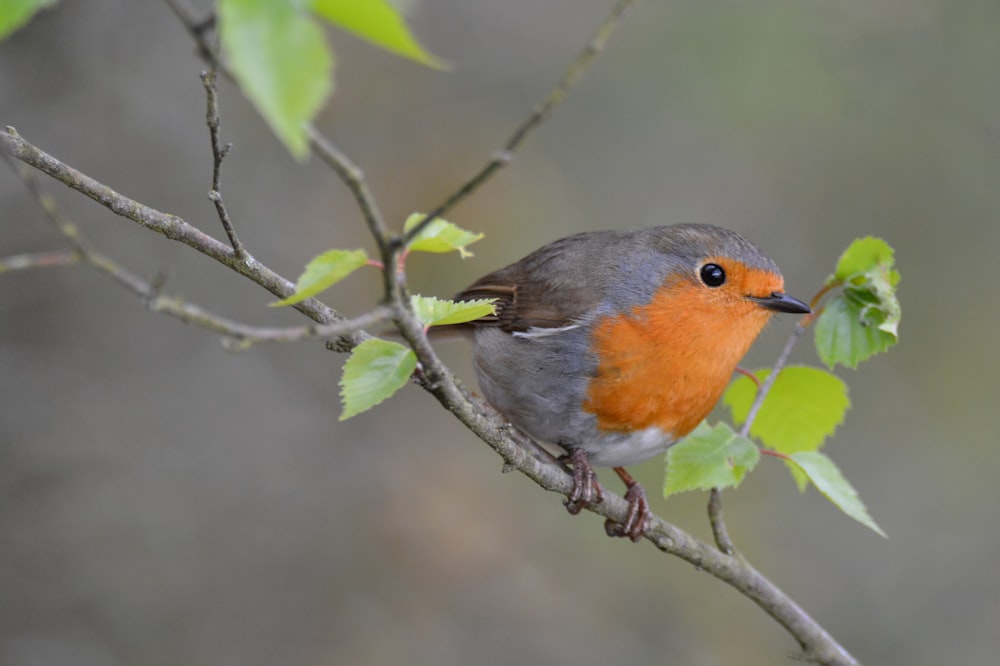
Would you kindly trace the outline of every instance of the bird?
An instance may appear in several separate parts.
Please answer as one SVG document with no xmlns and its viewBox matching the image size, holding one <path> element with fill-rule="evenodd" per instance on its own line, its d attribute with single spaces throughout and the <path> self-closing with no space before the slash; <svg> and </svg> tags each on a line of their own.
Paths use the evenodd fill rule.
<svg viewBox="0 0 1000 666">
<path fill-rule="evenodd" d="M 593 467 L 612 467 L 625 484 L 629 509 L 625 523 L 606 522 L 607 534 L 641 540 L 651 513 L 644 489 L 624 468 L 660 455 L 694 429 L 713 410 L 742 358 L 774 313 L 809 314 L 809 305 L 784 293 L 784 281 L 778 266 L 753 244 L 734 231 L 708 224 L 680 224 L 631 230 L 583 232 L 551 242 L 514 263 L 479 278 L 453 300 L 493 299 L 495 312 L 463 325 L 473 333 L 473 368 L 483 397 L 512 425 L 535 440 L 557 447 L 572 470 L 574 486 L 564 503 L 572 515 L 604 499 Z"/>
</svg>

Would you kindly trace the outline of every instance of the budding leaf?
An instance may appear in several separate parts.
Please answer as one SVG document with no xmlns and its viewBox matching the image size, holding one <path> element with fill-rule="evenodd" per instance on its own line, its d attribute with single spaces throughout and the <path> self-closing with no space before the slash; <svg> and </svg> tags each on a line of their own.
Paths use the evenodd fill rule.
<svg viewBox="0 0 1000 666">
<path fill-rule="evenodd" d="M 398 391 L 408 380 L 417 365 L 416 356 L 412 350 L 400 344 L 379 339 L 373 338 L 360 343 L 352 352 L 345 364 L 340 382 L 343 411 L 338 420 L 343 421 L 380 403 Z"/>
<path fill-rule="evenodd" d="M 901 276 L 894 268 L 894 254 L 892 248 L 880 238 L 866 237 L 853 242 L 840 258 L 835 273 L 827 279 L 827 286 L 841 285 L 844 289 L 828 302 L 815 324 L 815 340 L 817 351 L 822 361 L 831 369 L 838 363 L 853 368 L 873 355 L 884 351 L 897 342 L 901 310 L 895 290 Z"/>
<path fill-rule="evenodd" d="M 279 138 L 297 159 L 302 160 L 308 155 L 308 139 L 304 127 L 318 111 L 332 90 L 333 55 L 326 43 L 320 25 L 296 3 L 288 0 L 218 0 L 218 13 L 220 39 L 236 81 Z"/>
<path fill-rule="evenodd" d="M 398 55 L 437 69 L 448 69 L 448 64 L 432 55 L 422 47 L 409 30 L 402 15 L 393 4 L 387 0 L 312 0 L 312 7 L 314 12 L 339 28 L 352 33 L 382 48 Z"/>
<path fill-rule="evenodd" d="M 474 320 L 495 313 L 494 299 L 486 299 L 457 302 L 430 297 L 412 295 L 411 302 L 415 312 L 424 326 L 437 326 L 462 323 Z"/>
<path fill-rule="evenodd" d="M 830 458 L 819 452 L 801 452 L 790 455 L 790 460 L 801 470 L 823 495 L 848 515 L 882 536 L 887 536 L 872 518 L 856 492 Z"/>
<path fill-rule="evenodd" d="M 894 251 L 885 241 L 879 238 L 869 236 L 864 238 L 856 239 L 844 252 L 840 257 L 834 274 L 827 279 L 827 284 L 831 284 L 836 281 L 846 282 L 855 276 L 880 270 L 883 266 L 891 269 L 894 263 Z"/>
<path fill-rule="evenodd" d="M 440 218 L 436 218 L 416 236 L 409 245 L 409 250 L 436 253 L 445 253 L 457 250 L 462 258 L 473 256 L 465 248 L 470 244 L 484 238 L 484 233 L 477 234 L 470 232 Z M 408 232 L 422 221 L 426 215 L 419 213 L 414 213 L 408 217 L 404 225 L 404 232 Z"/>
<path fill-rule="evenodd" d="M 269 304 L 270 307 L 284 306 L 298 303 L 323 291 L 346 277 L 359 268 L 366 265 L 368 260 L 367 255 L 364 250 L 340 250 L 334 249 L 326 252 L 316 257 L 308 263 L 304 271 L 299 277 L 296 283 L 295 292 L 289 297 Z"/>
<path fill-rule="evenodd" d="M 736 434 L 728 424 L 720 423 L 712 427 L 703 422 L 683 440 L 667 450 L 666 476 L 663 491 L 665 497 L 681 492 L 691 490 L 732 487 L 738 486 L 745 476 L 759 462 L 760 452 L 753 442 Z"/>
<path fill-rule="evenodd" d="M 57 0 L 7 0 L 0 4 L 0 41 L 24 25 L 40 10 L 54 4 Z"/>
</svg>

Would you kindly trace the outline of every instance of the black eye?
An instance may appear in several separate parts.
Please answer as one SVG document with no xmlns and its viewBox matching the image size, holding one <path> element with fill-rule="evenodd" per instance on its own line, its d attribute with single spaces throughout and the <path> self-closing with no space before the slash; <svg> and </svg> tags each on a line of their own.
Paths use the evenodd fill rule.
<svg viewBox="0 0 1000 666">
<path fill-rule="evenodd" d="M 726 279 L 726 275 L 724 269 L 719 265 L 711 263 L 703 265 L 700 271 L 700 276 L 703 282 L 708 286 L 713 288 L 718 287 L 724 284 Z"/>
</svg>

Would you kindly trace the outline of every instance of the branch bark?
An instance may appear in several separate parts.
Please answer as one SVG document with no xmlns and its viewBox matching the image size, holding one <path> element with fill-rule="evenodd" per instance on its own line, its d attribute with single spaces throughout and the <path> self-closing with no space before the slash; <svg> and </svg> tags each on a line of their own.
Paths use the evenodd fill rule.
<svg viewBox="0 0 1000 666">
<path fill-rule="evenodd" d="M 90 177 L 24 140 L 11 126 L 4 132 L 0 132 L 0 152 L 34 168 L 107 208 L 116 215 L 136 223 L 149 230 L 186 245 L 251 280 L 279 298 L 285 298 L 294 292 L 294 283 L 259 262 L 249 252 L 240 257 L 234 249 L 209 235 L 179 217 L 156 210 L 117 192 L 110 187 Z M 314 321 L 324 325 L 345 321 L 346 317 L 313 297 L 292 306 Z M 354 333 L 345 335 L 343 346 L 350 348 L 363 340 L 365 336 Z"/>
</svg>

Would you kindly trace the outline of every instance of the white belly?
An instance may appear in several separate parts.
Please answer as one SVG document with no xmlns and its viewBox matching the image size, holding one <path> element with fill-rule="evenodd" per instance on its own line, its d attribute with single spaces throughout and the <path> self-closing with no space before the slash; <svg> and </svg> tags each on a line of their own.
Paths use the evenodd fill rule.
<svg viewBox="0 0 1000 666">
<path fill-rule="evenodd" d="M 601 436 L 597 439 L 581 442 L 580 447 L 588 453 L 590 461 L 593 465 L 605 467 L 622 467 L 640 463 L 650 459 L 664 452 L 678 440 L 655 426 L 628 434 L 615 433 Z"/>
</svg>

